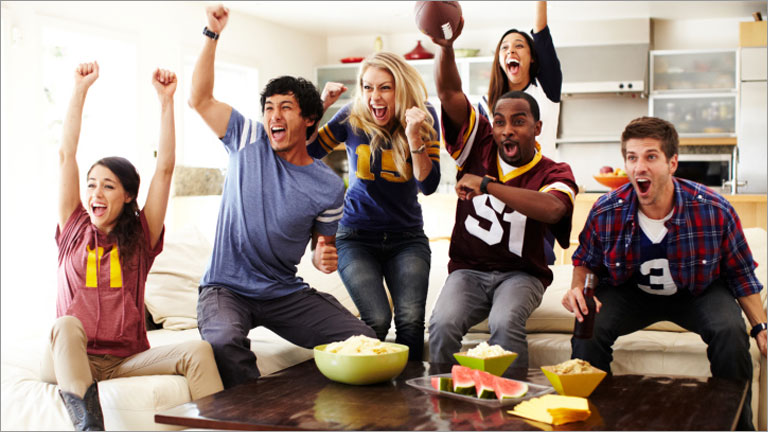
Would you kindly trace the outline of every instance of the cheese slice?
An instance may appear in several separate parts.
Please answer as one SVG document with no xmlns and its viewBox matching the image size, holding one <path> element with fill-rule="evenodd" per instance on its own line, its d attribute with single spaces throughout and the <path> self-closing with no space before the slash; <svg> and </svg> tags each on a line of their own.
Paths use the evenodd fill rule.
<svg viewBox="0 0 768 432">
<path fill-rule="evenodd" d="M 513 410 L 507 411 L 511 414 L 541 422 L 556 425 L 577 421 L 585 420 L 591 415 L 586 398 L 569 396 L 553 395 L 544 395 L 544 396 L 525 401 L 515 406 Z"/>
</svg>

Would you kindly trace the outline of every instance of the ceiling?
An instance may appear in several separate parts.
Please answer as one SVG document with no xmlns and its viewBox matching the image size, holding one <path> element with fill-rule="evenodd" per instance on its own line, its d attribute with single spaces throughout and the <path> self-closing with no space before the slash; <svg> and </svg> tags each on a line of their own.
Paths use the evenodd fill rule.
<svg viewBox="0 0 768 432">
<path fill-rule="evenodd" d="M 233 11 L 246 14 L 307 32 L 330 36 L 380 33 L 411 32 L 416 30 L 413 18 L 414 1 L 230 1 L 223 3 Z M 742 20 L 751 20 L 752 12 L 761 11 L 766 20 L 766 1 L 549 1 L 548 6 L 548 19 L 552 24 L 561 21 L 579 21 L 642 18 L 673 19 L 693 19 L 738 18 Z M 506 27 L 511 20 L 533 22 L 535 7 L 535 1 L 461 1 L 466 30 L 478 30 L 487 27 Z"/>
</svg>

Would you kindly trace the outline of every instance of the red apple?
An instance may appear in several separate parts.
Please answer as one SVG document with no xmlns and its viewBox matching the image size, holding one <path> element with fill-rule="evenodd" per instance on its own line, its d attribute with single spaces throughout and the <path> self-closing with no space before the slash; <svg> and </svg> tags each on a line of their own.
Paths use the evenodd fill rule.
<svg viewBox="0 0 768 432">
<path fill-rule="evenodd" d="M 602 174 L 611 174 L 615 171 L 614 170 L 611 166 L 604 166 L 600 168 L 599 173 Z"/>
</svg>

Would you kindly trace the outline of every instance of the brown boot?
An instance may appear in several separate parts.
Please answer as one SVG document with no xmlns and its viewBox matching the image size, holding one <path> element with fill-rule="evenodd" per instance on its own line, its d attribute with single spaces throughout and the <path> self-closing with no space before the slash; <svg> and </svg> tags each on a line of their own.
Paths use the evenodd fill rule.
<svg viewBox="0 0 768 432">
<path fill-rule="evenodd" d="M 83 398 L 78 397 L 77 395 L 59 390 L 59 393 L 66 407 L 68 413 L 77 431 L 105 431 L 102 411 L 100 406 L 97 383 L 95 381 L 87 390 Z"/>
</svg>

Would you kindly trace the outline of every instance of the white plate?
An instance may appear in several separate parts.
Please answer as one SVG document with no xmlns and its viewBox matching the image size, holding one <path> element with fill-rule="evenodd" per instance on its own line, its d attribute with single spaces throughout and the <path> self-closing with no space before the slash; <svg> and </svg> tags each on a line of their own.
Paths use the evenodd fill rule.
<svg viewBox="0 0 768 432">
<path fill-rule="evenodd" d="M 555 391 L 553 387 L 549 386 L 536 384 L 524 381 L 514 380 L 515 381 L 522 382 L 528 385 L 528 391 L 523 397 L 507 399 L 501 401 L 497 399 L 483 399 L 473 396 L 438 390 L 431 386 L 431 379 L 435 377 L 452 378 L 451 374 L 440 374 L 430 376 L 413 378 L 406 381 L 407 384 L 427 393 L 465 401 L 486 406 L 498 408 L 508 406 L 515 405 L 525 400 L 541 396 Z"/>
</svg>

